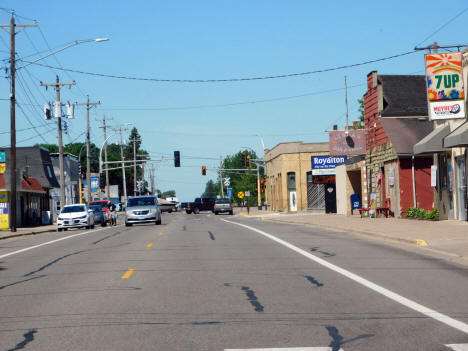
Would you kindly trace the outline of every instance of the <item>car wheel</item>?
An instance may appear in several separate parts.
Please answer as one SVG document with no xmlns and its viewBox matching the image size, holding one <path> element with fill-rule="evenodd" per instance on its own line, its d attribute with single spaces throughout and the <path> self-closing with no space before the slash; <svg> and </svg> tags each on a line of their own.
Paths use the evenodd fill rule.
<svg viewBox="0 0 468 351">
<path fill-rule="evenodd" d="M 172 210 L 167 211 L 170 213 L 172 213 Z"/>
<path fill-rule="evenodd" d="M 200 211 L 199 208 L 195 208 L 193 212 L 195 213 L 193 214 L 199 214 Z"/>
<path fill-rule="evenodd" d="M 220 213 L 218 212 L 214 212 L 215 215 L 218 215 Z"/>
<path fill-rule="evenodd" d="M 62 229 L 65 231 L 66 231 L 69 229 L 67 228 Z"/>
<path fill-rule="evenodd" d="M 191 214 L 192 211 L 188 210 L 186 210 L 186 214 Z"/>
<path fill-rule="evenodd" d="M 130 227 L 128 226 L 132 226 L 132 224 L 130 223 L 125 223 L 125 226 Z"/>
<path fill-rule="evenodd" d="M 162 222 L 160 217 L 159 220 L 155 221 L 156 226 L 157 225 L 161 225 Z"/>
<path fill-rule="evenodd" d="M 91 229 L 94 229 L 95 225 L 93 223 L 91 226 Z"/>
<path fill-rule="evenodd" d="M 228 213 L 231 215 L 233 215 L 233 211 L 232 210 Z"/>
<path fill-rule="evenodd" d="M 60 232 L 62 231 L 62 228 L 58 228 L 57 231 Z"/>
</svg>

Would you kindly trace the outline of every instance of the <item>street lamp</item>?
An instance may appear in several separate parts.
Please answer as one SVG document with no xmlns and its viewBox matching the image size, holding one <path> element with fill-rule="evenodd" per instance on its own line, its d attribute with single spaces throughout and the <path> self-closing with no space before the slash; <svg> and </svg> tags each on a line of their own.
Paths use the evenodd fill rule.
<svg viewBox="0 0 468 351">
<path fill-rule="evenodd" d="M 24 60 L 22 61 L 27 62 L 25 65 L 21 66 L 16 69 L 17 70 L 24 68 L 39 61 L 56 54 L 69 48 L 75 46 L 85 43 L 92 42 L 101 42 L 108 41 L 111 39 L 107 38 L 97 38 L 93 39 L 77 40 L 71 42 L 67 44 L 63 47 L 46 55 L 35 60 L 29 62 Z"/>
</svg>

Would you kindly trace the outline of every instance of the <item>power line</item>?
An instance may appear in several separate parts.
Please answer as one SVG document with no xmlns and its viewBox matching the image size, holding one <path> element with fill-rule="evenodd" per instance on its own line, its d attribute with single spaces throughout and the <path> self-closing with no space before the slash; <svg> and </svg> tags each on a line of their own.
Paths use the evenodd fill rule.
<svg viewBox="0 0 468 351">
<path fill-rule="evenodd" d="M 467 7 L 461 11 L 453 17 L 447 21 L 435 31 L 428 36 L 419 43 L 414 46 L 417 47 L 423 43 L 434 35 L 440 31 L 446 26 L 454 20 L 460 16 L 465 12 L 468 11 L 468 7 Z"/>
<path fill-rule="evenodd" d="M 356 67 L 378 62 L 394 59 L 415 53 L 417 51 L 411 51 L 382 58 L 371 60 L 359 63 L 346 65 L 330 68 L 298 73 L 284 74 L 265 76 L 240 78 L 220 79 L 198 79 L 194 80 L 186 79 L 167 79 L 149 78 L 125 76 L 91 72 L 65 68 L 60 68 L 36 62 L 30 62 L 23 59 L 23 62 L 49 68 L 82 74 L 107 78 L 142 81 L 162 82 L 173 83 L 211 83 L 234 82 L 249 81 L 264 80 L 297 77 L 339 70 Z"/>
<path fill-rule="evenodd" d="M 281 101 L 311 96 L 324 94 L 331 93 L 344 90 L 344 88 L 336 88 L 318 92 L 314 92 L 297 95 L 257 100 L 240 102 L 222 104 L 204 105 L 185 106 L 177 107 L 136 107 L 108 108 L 102 110 L 132 111 L 159 111 L 182 110 L 194 109 L 213 108 L 226 107 L 244 105 L 270 102 Z M 351 86 L 347 88 L 352 88 L 364 86 L 366 84 L 360 84 Z"/>
</svg>

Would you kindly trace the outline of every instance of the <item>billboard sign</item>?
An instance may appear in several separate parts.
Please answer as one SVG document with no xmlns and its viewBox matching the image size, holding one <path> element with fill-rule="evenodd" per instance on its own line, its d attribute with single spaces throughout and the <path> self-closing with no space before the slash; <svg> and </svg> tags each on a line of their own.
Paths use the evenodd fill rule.
<svg viewBox="0 0 468 351">
<path fill-rule="evenodd" d="M 430 109 L 429 113 L 432 120 L 440 120 L 460 118 L 465 118 L 465 105 L 463 100 L 449 100 L 447 101 L 434 101 L 429 103 Z"/>
<path fill-rule="evenodd" d="M 0 229 L 8 229 L 9 227 L 9 203 L 7 202 L 1 202 L 0 205 Z"/>
<path fill-rule="evenodd" d="M 456 53 L 430 54 L 425 54 L 426 70 L 427 94 L 429 101 L 464 99 L 464 90 L 462 72 L 462 52 L 454 52 Z"/>
<path fill-rule="evenodd" d="M 312 166 L 312 176 L 325 175 L 335 175 L 335 166 L 342 164 L 347 161 L 347 156 L 344 155 L 340 156 L 325 156 L 311 156 Z"/>
<path fill-rule="evenodd" d="M 366 129 L 361 129 L 359 130 L 349 130 L 347 134 L 345 131 L 330 131 L 329 135 L 330 155 L 366 155 Z"/>
</svg>

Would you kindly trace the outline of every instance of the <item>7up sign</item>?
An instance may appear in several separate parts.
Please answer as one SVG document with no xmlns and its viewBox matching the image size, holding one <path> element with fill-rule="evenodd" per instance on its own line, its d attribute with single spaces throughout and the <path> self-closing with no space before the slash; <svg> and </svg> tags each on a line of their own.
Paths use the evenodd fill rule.
<svg viewBox="0 0 468 351">
<path fill-rule="evenodd" d="M 433 54 L 425 54 L 427 91 L 427 96 L 429 103 L 431 119 L 442 119 L 465 118 L 464 101 L 464 90 L 462 72 L 462 55 L 459 51 L 455 53 Z"/>
</svg>

